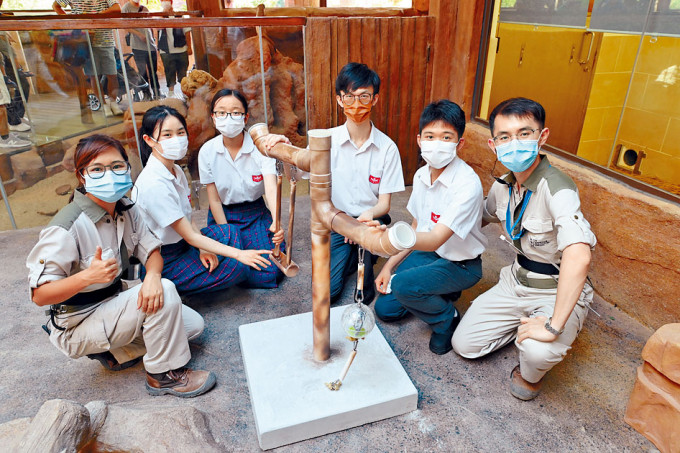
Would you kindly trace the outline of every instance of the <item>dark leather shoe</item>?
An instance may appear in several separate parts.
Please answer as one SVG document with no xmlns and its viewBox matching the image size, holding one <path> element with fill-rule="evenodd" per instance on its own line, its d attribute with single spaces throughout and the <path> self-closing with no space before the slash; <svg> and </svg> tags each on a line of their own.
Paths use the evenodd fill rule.
<svg viewBox="0 0 680 453">
<path fill-rule="evenodd" d="M 453 349 L 451 342 L 452 336 L 460 321 L 460 317 L 458 312 L 456 309 L 450 328 L 444 333 L 437 333 L 433 331 L 430 338 L 429 347 L 432 352 L 439 355 L 442 355 L 447 353 Z"/>
<path fill-rule="evenodd" d="M 86 356 L 90 359 L 99 361 L 107 370 L 113 371 L 120 371 L 131 367 L 137 364 L 142 360 L 141 356 L 121 364 L 116 360 L 112 353 L 108 351 L 105 351 L 101 353 L 90 354 Z"/>
<path fill-rule="evenodd" d="M 214 387 L 216 380 L 214 373 L 207 371 L 192 370 L 188 368 L 185 367 L 159 374 L 152 374 L 147 372 L 147 380 L 146 387 L 149 394 L 155 396 L 167 394 L 179 397 L 186 398 L 194 397 L 205 393 Z"/>
</svg>

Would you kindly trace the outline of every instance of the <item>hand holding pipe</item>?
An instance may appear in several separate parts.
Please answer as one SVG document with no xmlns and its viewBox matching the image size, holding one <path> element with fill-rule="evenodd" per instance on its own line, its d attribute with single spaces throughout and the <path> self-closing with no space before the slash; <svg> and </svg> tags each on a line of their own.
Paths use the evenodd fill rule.
<svg viewBox="0 0 680 453">
<path fill-rule="evenodd" d="M 299 266 L 293 262 L 290 253 L 291 241 L 289 240 L 288 247 L 288 255 L 280 250 L 280 244 L 276 244 L 271 256 L 273 263 L 288 277 L 293 277 L 297 275 L 299 271 Z M 281 162 L 277 160 L 277 177 L 276 200 L 277 211 L 275 221 L 275 230 L 279 232 L 281 223 L 281 197 L 283 176 L 283 172 L 279 167 L 284 166 Z M 289 239 L 293 238 L 289 228 Z M 290 215 L 293 215 L 291 211 Z M 291 226 L 289 221 L 289 227 Z"/>
</svg>

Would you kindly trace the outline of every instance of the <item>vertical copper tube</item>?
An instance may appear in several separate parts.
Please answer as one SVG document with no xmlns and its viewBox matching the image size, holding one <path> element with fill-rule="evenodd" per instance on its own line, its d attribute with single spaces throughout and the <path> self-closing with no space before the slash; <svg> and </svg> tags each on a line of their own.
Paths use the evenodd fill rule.
<svg viewBox="0 0 680 453">
<path fill-rule="evenodd" d="M 312 208 L 311 219 L 312 269 L 312 305 L 314 329 L 313 336 L 313 353 L 316 361 L 325 361 L 330 358 L 330 230 L 318 215 L 316 209 Z M 330 151 L 331 140 L 330 132 L 325 130 L 311 130 L 308 132 L 310 155 L 310 197 L 312 205 L 321 202 L 329 202 L 331 198 Z"/>
</svg>

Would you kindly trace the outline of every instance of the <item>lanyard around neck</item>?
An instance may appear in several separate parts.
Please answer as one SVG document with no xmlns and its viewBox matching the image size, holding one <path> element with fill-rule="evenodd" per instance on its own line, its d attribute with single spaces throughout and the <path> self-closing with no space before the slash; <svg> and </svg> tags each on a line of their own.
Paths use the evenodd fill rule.
<svg viewBox="0 0 680 453">
<path fill-rule="evenodd" d="M 521 209 L 519 214 L 516 220 L 512 226 L 510 224 L 511 220 L 510 205 L 510 199 L 512 196 L 512 186 L 508 186 L 509 192 L 509 197 L 506 212 L 506 229 L 509 235 L 513 241 L 520 239 L 524 232 L 524 228 L 516 235 L 513 234 L 513 232 L 519 223 L 520 223 L 524 213 L 532 194 L 532 191 L 528 189 L 524 197 Z"/>
</svg>

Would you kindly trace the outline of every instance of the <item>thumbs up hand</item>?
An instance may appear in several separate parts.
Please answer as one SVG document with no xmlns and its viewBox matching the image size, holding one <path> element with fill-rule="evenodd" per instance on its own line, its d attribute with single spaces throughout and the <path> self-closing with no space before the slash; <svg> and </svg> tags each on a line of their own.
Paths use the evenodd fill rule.
<svg viewBox="0 0 680 453">
<path fill-rule="evenodd" d="M 108 283 L 114 280 L 118 274 L 118 267 L 116 258 L 114 257 L 104 260 L 102 260 L 102 248 L 98 246 L 92 259 L 90 266 L 82 272 L 88 286 L 92 284 L 101 283 Z"/>
</svg>

